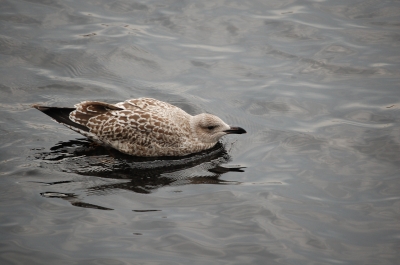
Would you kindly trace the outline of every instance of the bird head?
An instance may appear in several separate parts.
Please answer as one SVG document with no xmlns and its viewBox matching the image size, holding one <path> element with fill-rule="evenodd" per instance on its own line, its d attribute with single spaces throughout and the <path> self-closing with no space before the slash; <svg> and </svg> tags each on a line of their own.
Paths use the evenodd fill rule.
<svg viewBox="0 0 400 265">
<path fill-rule="evenodd" d="M 223 136 L 227 134 L 242 134 L 247 132 L 239 127 L 232 127 L 227 124 L 218 117 L 214 115 L 204 113 L 192 117 L 190 124 L 192 131 L 201 142 L 206 143 L 216 143 Z"/>
</svg>

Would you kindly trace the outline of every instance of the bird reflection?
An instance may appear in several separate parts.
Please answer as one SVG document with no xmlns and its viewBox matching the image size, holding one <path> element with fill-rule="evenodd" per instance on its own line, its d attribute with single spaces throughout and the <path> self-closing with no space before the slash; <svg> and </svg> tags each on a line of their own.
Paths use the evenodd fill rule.
<svg viewBox="0 0 400 265">
<path fill-rule="evenodd" d="M 35 158 L 39 160 L 41 167 L 57 171 L 74 173 L 89 176 L 96 176 L 107 179 L 120 180 L 115 182 L 90 185 L 85 185 L 86 195 L 111 193 L 115 190 L 122 189 L 144 194 L 149 194 L 162 187 L 169 186 L 177 186 L 193 184 L 239 184 L 238 182 L 219 179 L 221 175 L 230 172 L 244 172 L 243 167 L 239 166 L 227 166 L 231 159 L 223 144 L 219 143 L 211 149 L 198 153 L 182 157 L 169 157 L 147 158 L 129 156 L 112 149 L 108 149 L 102 146 L 97 146 L 85 139 L 79 139 L 66 142 L 61 142 L 51 148 L 49 152 L 36 153 Z M 76 194 L 52 192 L 42 192 L 42 196 L 50 198 L 61 198 L 70 201 L 73 206 L 106 210 L 113 210 L 103 207 L 81 202 Z M 68 184 L 68 180 L 44 184 L 52 186 Z"/>
</svg>

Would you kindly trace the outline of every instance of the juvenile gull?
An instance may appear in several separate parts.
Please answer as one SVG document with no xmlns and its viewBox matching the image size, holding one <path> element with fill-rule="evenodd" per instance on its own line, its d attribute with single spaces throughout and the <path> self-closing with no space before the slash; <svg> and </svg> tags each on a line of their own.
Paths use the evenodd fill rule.
<svg viewBox="0 0 400 265">
<path fill-rule="evenodd" d="M 74 108 L 63 108 L 32 105 L 58 122 L 100 144 L 113 147 L 121 152 L 131 155 L 151 157 L 160 156 L 182 156 L 208 149 L 214 146 L 223 135 L 230 134 L 244 134 L 245 130 L 239 127 L 231 127 L 216 116 L 204 113 L 194 116 L 177 107 L 165 102 L 150 98 L 131 99 L 115 104 L 111 104 L 95 101 L 85 101 L 75 105 Z"/>
</svg>

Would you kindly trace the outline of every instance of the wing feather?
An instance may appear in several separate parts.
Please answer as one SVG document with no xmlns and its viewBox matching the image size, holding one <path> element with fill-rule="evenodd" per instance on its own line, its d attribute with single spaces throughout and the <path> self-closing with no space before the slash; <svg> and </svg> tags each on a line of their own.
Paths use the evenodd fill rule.
<svg viewBox="0 0 400 265">
<path fill-rule="evenodd" d="M 102 102 L 94 101 L 85 101 L 75 105 L 75 111 L 71 112 L 69 116 L 70 120 L 74 122 L 82 125 L 87 126 L 88 121 L 93 117 L 104 114 L 110 111 L 111 110 L 122 110 L 122 108 L 115 106 L 115 105 Z"/>
</svg>

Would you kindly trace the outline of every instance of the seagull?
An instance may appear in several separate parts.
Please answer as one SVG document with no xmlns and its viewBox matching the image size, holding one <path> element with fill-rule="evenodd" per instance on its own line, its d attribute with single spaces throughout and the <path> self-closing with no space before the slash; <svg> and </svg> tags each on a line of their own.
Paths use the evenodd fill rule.
<svg viewBox="0 0 400 265">
<path fill-rule="evenodd" d="M 223 136 L 227 134 L 243 134 L 247 132 L 241 127 L 231 127 L 215 115 L 204 113 L 193 116 L 176 106 L 151 98 L 130 99 L 115 104 L 111 104 L 97 101 L 84 101 L 75 105 L 74 108 L 65 108 L 34 105 L 32 106 L 49 116 L 57 122 L 87 137 L 91 140 L 99 144 L 114 148 L 123 153 L 134 156 L 148 157 L 169 156 L 184 156 L 212 148 L 219 140 Z"/>
</svg>

